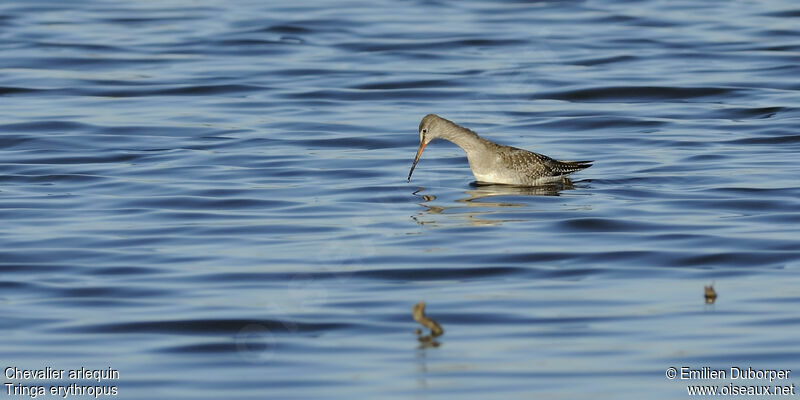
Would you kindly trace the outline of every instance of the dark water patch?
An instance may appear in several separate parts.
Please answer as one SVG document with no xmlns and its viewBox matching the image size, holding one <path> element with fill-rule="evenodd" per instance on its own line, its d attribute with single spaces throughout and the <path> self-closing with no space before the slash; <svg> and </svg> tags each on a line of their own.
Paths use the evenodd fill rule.
<svg viewBox="0 0 800 400">
<path fill-rule="evenodd" d="M 253 85 L 246 85 L 228 84 L 226 85 L 195 85 L 182 87 L 149 89 L 123 90 L 104 90 L 92 92 L 93 96 L 114 97 L 135 97 L 158 96 L 195 96 L 235 94 L 266 90 L 266 88 Z"/>
<path fill-rule="evenodd" d="M 592 18 L 590 19 L 591 23 L 600 24 L 610 24 L 616 26 L 623 25 L 641 27 L 666 28 L 681 26 L 681 24 L 675 21 L 670 21 L 653 17 L 642 16 L 638 15 L 636 16 L 620 14 L 607 15 L 603 14 L 603 16 Z"/>
<path fill-rule="evenodd" d="M 504 276 L 509 275 L 524 275 L 528 272 L 525 268 L 507 267 L 446 268 L 426 267 L 428 268 L 364 270 L 353 272 L 351 276 L 371 279 L 386 280 L 413 281 L 424 281 L 446 279 L 452 279 L 465 280 Z"/>
<path fill-rule="evenodd" d="M 389 102 L 401 100 L 408 100 L 422 98 L 429 100 L 435 100 L 456 99 L 464 95 L 464 90 L 434 90 L 404 89 L 380 90 L 374 89 L 372 90 L 317 90 L 302 92 L 287 93 L 282 96 L 289 99 L 306 99 L 346 101 L 378 101 Z"/>
<path fill-rule="evenodd" d="M 139 154 L 133 154 L 125 152 L 116 152 L 116 154 L 104 155 L 70 156 L 31 157 L 23 161 L 18 161 L 19 164 L 57 164 L 61 165 L 74 164 L 98 164 L 117 163 L 135 161 L 143 156 Z"/>
<path fill-rule="evenodd" d="M 125 17 L 103 18 L 98 19 L 99 22 L 111 24 L 129 25 L 137 27 L 137 28 L 148 24 L 161 24 L 178 23 L 196 21 L 205 19 L 205 16 L 198 15 L 194 16 L 188 14 L 184 14 L 179 16 L 172 16 L 156 15 L 136 17 Z M 184 13 L 186 10 L 176 10 L 176 12 Z M 122 10 L 116 9 L 115 12 L 118 12 Z"/>
<path fill-rule="evenodd" d="M 331 18 L 312 18 L 284 22 L 266 27 L 259 27 L 245 31 L 245 33 L 262 33 L 266 32 L 273 33 L 302 34 L 320 34 L 324 33 L 331 34 L 352 34 L 350 29 L 352 26 L 348 20 Z M 259 19 L 258 23 L 262 22 Z"/>
<path fill-rule="evenodd" d="M 728 141 L 729 144 L 748 145 L 775 145 L 796 144 L 800 143 L 800 134 L 789 134 L 787 135 L 783 135 L 764 137 L 750 137 Z"/>
<path fill-rule="evenodd" d="M 214 15 L 222 11 L 222 7 L 195 5 L 188 9 L 184 6 L 176 3 L 174 6 L 164 5 L 159 5 L 156 7 L 150 7 L 130 6 L 120 4 L 108 5 L 100 3 L 94 10 L 103 15 L 110 15 L 106 18 L 176 18 L 174 22 L 178 23 L 185 20 L 183 18 L 188 15 L 201 15 L 205 16 Z M 130 17 L 130 15 L 138 13 L 139 17 Z M 113 15 L 117 15 L 117 17 L 110 17 Z M 167 17 L 170 15 L 174 15 L 174 17 Z M 48 4 L 50 1 L 45 0 Z"/>
<path fill-rule="evenodd" d="M 150 267 L 136 266 L 117 266 L 113 267 L 106 267 L 94 268 L 87 272 L 93 275 L 102 276 L 144 276 L 156 274 L 160 274 L 165 272 L 163 269 Z"/>
<path fill-rule="evenodd" d="M 633 56 L 627 55 L 621 55 L 619 56 L 604 57 L 594 58 L 588 58 L 571 61 L 570 60 L 570 64 L 576 65 L 587 66 L 595 66 L 602 65 L 619 63 L 623 63 L 631 61 L 638 60 L 638 58 Z"/>
<path fill-rule="evenodd" d="M 292 34 L 298 34 L 311 33 L 314 31 L 310 29 L 302 26 L 288 24 L 280 24 L 261 29 L 255 32 L 270 32 Z"/>
<path fill-rule="evenodd" d="M 551 279 L 568 279 L 572 280 L 579 279 L 584 279 L 592 276 L 609 274 L 612 270 L 610 269 L 585 267 L 587 268 L 563 268 L 540 271 L 540 276 Z M 590 261 L 601 261 L 594 257 L 590 257 Z M 621 254 L 615 253 L 614 256 L 617 257 Z M 624 257 L 626 261 L 628 261 L 627 257 Z"/>
<path fill-rule="evenodd" d="M 753 266 L 744 259 L 742 264 L 730 263 L 725 265 L 725 261 L 735 261 L 735 257 L 713 256 L 692 258 L 681 252 L 652 250 L 632 250 L 592 251 L 577 249 L 571 253 L 536 253 L 494 257 L 494 262 L 511 264 L 524 263 L 529 265 L 546 266 L 555 263 L 558 267 L 532 270 L 529 274 L 533 274 L 541 278 L 584 279 L 596 276 L 611 276 L 622 275 L 629 279 L 634 271 L 644 267 L 647 272 L 647 276 L 651 278 L 667 274 L 667 271 L 659 271 L 654 268 L 666 268 L 675 266 L 701 268 L 712 266 L 717 267 L 732 267 Z M 774 259 L 775 263 L 779 260 L 788 261 L 792 258 L 792 253 L 786 253 Z M 685 246 L 691 247 L 696 245 L 694 240 L 682 240 Z M 598 264 L 607 265 L 614 265 L 614 267 L 602 268 L 594 267 Z M 652 243 L 668 244 L 654 239 Z M 771 263 L 762 263 L 757 266 L 763 266 Z"/>
<path fill-rule="evenodd" d="M 587 218 L 581 218 L 567 219 L 557 222 L 561 229 L 568 231 L 601 232 L 635 232 L 658 231 L 663 231 L 666 226 L 662 224 L 658 224 L 629 221 L 619 219 L 597 218 Z"/>
<path fill-rule="evenodd" d="M 795 52 L 800 50 L 800 45 L 776 45 L 772 46 L 767 46 L 754 48 L 753 50 L 758 51 L 762 51 L 785 52 Z"/>
<path fill-rule="evenodd" d="M 191 355 L 215 355 L 225 353 L 253 353 L 254 360 L 258 360 L 257 354 L 261 352 L 288 351 L 287 346 L 270 340 L 269 336 L 265 333 L 263 337 L 259 337 L 257 331 L 252 338 L 243 337 L 242 339 L 219 342 L 200 343 L 165 347 L 158 349 L 158 353 L 173 353 L 190 356 Z M 270 360 L 271 363 L 275 361 Z"/>
<path fill-rule="evenodd" d="M 776 226 L 783 226 L 795 223 L 800 222 L 800 213 L 793 211 L 791 205 L 779 203 L 781 209 L 786 210 L 785 212 L 775 212 L 771 210 L 773 202 L 766 205 L 771 208 L 763 211 L 756 210 L 747 215 L 738 216 L 737 219 L 743 223 L 747 223 L 749 221 L 754 224 L 771 224 Z M 775 247 L 772 249 L 776 250 L 787 249 L 784 247 Z"/>
<path fill-rule="evenodd" d="M 708 55 L 703 54 L 699 54 L 694 50 L 696 45 L 675 40 L 669 41 L 662 38 L 648 38 L 632 35 L 627 37 L 621 37 L 599 42 L 592 45 L 599 49 L 618 49 L 622 48 L 629 49 L 668 49 L 676 52 L 681 51 L 689 51 L 693 53 L 697 59 Z"/>
<path fill-rule="evenodd" d="M 636 264 L 638 260 L 642 262 L 659 260 L 665 257 L 663 253 L 645 250 L 618 250 L 614 251 L 581 252 L 574 254 L 574 259 L 579 263 L 584 260 L 587 264 L 601 262 L 606 263 L 623 262 L 627 265 Z M 564 271 L 552 271 L 558 276 L 577 276 L 579 273 L 582 276 L 589 276 L 595 274 L 602 274 L 609 271 L 607 269 L 589 268 L 587 269 L 572 269 L 565 275 L 559 274 Z"/>
<path fill-rule="evenodd" d="M 0 96 L 8 95 L 21 94 L 29 94 L 42 92 L 42 89 L 30 88 L 22 87 L 18 87 L 0 86 Z"/>
<path fill-rule="evenodd" d="M 716 204 L 717 209 L 724 210 L 765 213 L 771 212 L 788 211 L 790 212 L 797 211 L 797 203 L 792 203 L 776 201 L 771 199 L 738 199 L 721 201 L 711 201 L 710 203 Z M 708 204 L 709 208 L 712 204 Z"/>
<path fill-rule="evenodd" d="M 257 235 L 253 237 L 258 239 L 258 243 L 263 246 L 268 240 L 263 239 L 264 236 L 271 236 L 277 233 L 300 233 L 304 228 L 297 229 L 297 228 L 284 225 L 278 225 L 265 223 L 259 224 L 246 225 L 246 224 L 227 226 L 218 226 L 198 227 L 193 229 L 192 232 L 196 237 L 208 237 L 212 238 L 229 237 L 239 237 L 243 235 Z M 325 227 L 319 228 L 319 232 L 334 232 L 338 229 Z M 278 239 L 273 242 L 277 245 L 284 242 Z M 310 230 L 315 227 L 306 227 L 305 229 Z"/>
<path fill-rule="evenodd" d="M 176 58 L 175 62 L 180 62 L 181 58 L 215 56 L 220 57 L 227 56 L 232 57 L 241 56 L 243 52 L 247 52 L 249 56 L 255 57 L 274 56 L 285 56 L 291 54 L 297 49 L 297 45 L 301 45 L 305 43 L 302 39 L 289 37 L 285 38 L 266 39 L 258 38 L 221 38 L 215 41 L 216 46 L 209 46 L 209 39 L 186 40 L 176 43 L 162 44 L 149 49 L 148 54 L 168 54 Z"/>
<path fill-rule="evenodd" d="M 275 76 L 298 77 L 321 78 L 344 78 L 348 77 L 357 78 L 363 78 L 366 76 L 382 76 L 387 75 L 380 72 L 370 71 L 364 72 L 352 70 L 340 70 L 332 68 L 298 68 L 296 69 L 277 69 L 272 72 Z"/>
<path fill-rule="evenodd" d="M 58 329 L 59 331 L 71 333 L 81 333 L 142 334 L 189 335 L 235 335 L 241 332 L 245 327 L 252 326 L 264 327 L 274 333 L 284 332 L 299 333 L 318 333 L 352 329 L 356 328 L 350 324 L 329 322 L 317 322 L 288 321 L 268 319 L 195 319 L 193 320 L 170 320 L 114 323 L 108 324 L 84 325 Z"/>
<path fill-rule="evenodd" d="M 0 138 L 0 149 L 5 149 L 14 147 L 28 142 L 33 139 L 25 135 L 21 135 L 3 134 Z M 0 127 L 0 130 L 2 130 L 2 127 Z"/>
<path fill-rule="evenodd" d="M 705 254 L 695 254 L 679 257 L 674 260 L 675 265 L 699 268 L 722 267 L 762 268 L 780 266 L 797 259 L 800 254 L 800 250 L 793 252 L 773 252 L 759 251 L 747 252 L 735 251 L 721 253 Z"/>
<path fill-rule="evenodd" d="M 437 313 L 437 317 L 439 317 L 443 324 L 459 324 L 476 325 L 497 323 L 508 324 L 528 324 L 532 322 L 524 316 L 507 313 L 496 313 L 489 315 L 485 313 L 461 313 L 457 314 L 451 313 Z M 550 320 L 551 323 L 558 323 L 554 320 Z"/>
<path fill-rule="evenodd" d="M 744 107 L 729 107 L 722 109 L 716 110 L 707 114 L 710 118 L 722 118 L 734 120 L 753 119 L 765 119 L 774 117 L 778 114 L 789 110 L 785 107 L 758 107 L 754 108 Z"/>
<path fill-rule="evenodd" d="M 96 44 L 60 42 L 54 42 L 38 41 L 30 45 L 42 49 L 47 48 L 63 50 L 68 49 L 72 49 L 95 52 L 115 52 L 120 53 L 125 51 L 125 48 L 116 46 Z"/>
<path fill-rule="evenodd" d="M 85 183 L 106 181 L 108 178 L 96 175 L 82 174 L 60 174 L 56 175 L 0 175 L 0 182 L 13 183 L 43 183 L 47 182 L 58 183 Z"/>
<path fill-rule="evenodd" d="M 242 350 L 243 343 L 225 342 L 216 342 L 212 343 L 208 343 L 173 346 L 165 348 L 159 349 L 159 352 L 173 353 L 200 354 L 234 353 Z M 261 343 L 261 351 L 270 348 L 267 344 Z M 253 342 L 248 344 L 252 346 Z"/>
<path fill-rule="evenodd" d="M 0 281 L 0 290 L 9 291 L 3 293 L 7 293 L 14 290 L 21 290 L 38 289 L 38 285 L 34 285 L 29 283 L 16 281 Z M 2 267 L 0 267 L 0 270 L 2 270 Z"/>
<path fill-rule="evenodd" d="M 612 117 L 597 116 L 559 118 L 547 120 L 543 122 L 536 122 L 531 124 L 515 125 L 515 128 L 523 129 L 528 128 L 532 129 L 543 128 L 549 128 L 561 131 L 566 129 L 580 131 L 586 130 L 615 128 L 627 131 L 640 131 L 644 128 L 658 128 L 667 125 L 667 121 L 626 117 Z M 645 140 L 649 141 L 654 139 L 621 138 L 618 140 Z M 610 139 L 602 139 L 606 142 Z"/>
<path fill-rule="evenodd" d="M 410 80 L 408 81 L 395 81 L 375 83 L 365 84 L 360 84 L 352 86 L 353 89 L 368 90 L 386 90 L 401 89 L 424 88 L 457 87 L 458 85 L 451 81 L 445 80 Z"/>
<path fill-rule="evenodd" d="M 519 253 L 507 255 L 499 255 L 494 257 L 494 260 L 499 263 L 508 263 L 512 264 L 521 263 L 545 263 L 561 261 L 574 258 L 574 254 L 571 254 L 563 252 L 552 252 L 540 251 L 542 252 L 530 253 Z"/>
<path fill-rule="evenodd" d="M 270 224 L 271 228 L 274 234 L 294 235 L 307 234 L 321 234 L 328 233 L 332 234 L 340 231 L 341 227 L 330 226 L 326 226 L 322 224 L 307 225 L 296 223 L 285 223 L 281 224 Z M 302 214 L 293 214 L 293 218 L 296 218 L 298 221 L 303 219 L 312 220 L 319 218 L 319 216 L 305 216 Z M 205 215 L 201 214 L 197 215 L 189 214 L 184 217 L 190 219 L 202 218 Z M 253 217 L 243 216 L 242 219 L 246 220 Z"/>
<path fill-rule="evenodd" d="M 790 38 L 795 39 L 800 37 L 800 33 L 796 30 L 790 29 L 763 29 L 758 31 L 759 35 L 770 38 L 772 40 L 776 40 L 781 37 L 786 37 Z M 798 44 L 794 44 L 795 48 Z"/>
<path fill-rule="evenodd" d="M 475 313 L 456 314 L 440 313 L 442 323 L 477 325 L 498 323 L 515 325 L 546 326 L 554 325 L 587 326 L 597 323 L 615 321 L 628 321 L 642 318 L 642 317 L 623 315 L 605 315 L 599 316 L 591 315 L 529 318 L 525 316 L 499 313 L 497 314 Z"/>
<path fill-rule="evenodd" d="M 270 283 L 281 282 L 284 284 L 287 282 L 306 282 L 347 279 L 351 277 L 351 273 L 343 273 L 332 271 L 319 271 L 317 272 L 247 272 L 225 273 L 207 273 L 192 277 L 184 278 L 190 281 L 197 282 L 243 283 L 255 282 L 260 285 Z"/>
<path fill-rule="evenodd" d="M 761 15 L 771 17 L 788 18 L 793 18 L 800 17 L 800 9 L 790 9 L 786 10 L 764 13 Z"/>
<path fill-rule="evenodd" d="M 370 150 L 390 148 L 395 146 L 394 142 L 376 138 L 364 137 L 346 137 L 344 138 L 316 139 L 293 140 L 288 143 L 300 145 L 305 148 L 314 149 L 314 148 L 325 149 L 338 148 L 351 150 L 352 149 L 361 149 Z"/>
<path fill-rule="evenodd" d="M 697 155 L 693 155 L 686 157 L 681 160 L 684 163 L 717 163 L 723 160 L 730 159 L 730 156 L 725 155 L 721 154 L 699 154 Z"/>
<path fill-rule="evenodd" d="M 716 193 L 723 195 L 730 195 L 754 197 L 780 197 L 792 199 L 796 199 L 800 194 L 800 188 L 786 187 L 765 188 L 757 187 L 719 187 L 717 188 L 709 189 L 709 192 Z"/>
<path fill-rule="evenodd" d="M 297 37 L 284 36 L 274 39 L 229 39 L 220 41 L 219 46 L 215 47 L 211 54 L 218 56 L 236 56 L 246 52 L 255 57 L 265 57 L 269 56 L 276 57 L 287 57 L 298 50 L 298 46 L 306 44 L 306 41 Z M 202 43 L 197 43 L 187 46 L 181 46 L 176 49 L 168 50 L 179 54 L 196 55 L 204 54 Z"/>
<path fill-rule="evenodd" d="M 165 87 L 170 85 L 171 81 L 167 80 L 145 79 L 137 78 L 125 79 L 105 79 L 93 77 L 88 77 L 75 80 L 84 86 L 99 87 L 114 87 L 118 86 L 127 87 Z"/>
<path fill-rule="evenodd" d="M 134 262 L 140 262 L 150 260 L 149 256 L 141 254 L 121 252 L 116 249 L 101 248 L 97 249 L 90 249 L 78 247 L 74 248 L 66 246 L 62 248 L 58 247 L 40 247 L 28 245 L 29 246 L 21 246 L 13 251 L 2 252 L 3 260 L 9 263 L 12 268 L 22 265 L 34 265 L 33 271 L 40 269 L 46 270 L 51 269 L 60 272 L 72 272 L 81 271 L 76 266 L 85 265 L 99 265 L 106 263 L 119 263 L 128 265 Z M 199 253 L 196 257 L 177 257 L 171 262 L 190 261 L 203 258 Z M 90 241 L 79 238 L 68 237 L 64 242 L 85 243 L 90 243 Z M 68 266 L 64 267 L 60 264 L 48 264 L 52 259 L 69 260 Z M 169 255 L 163 255 L 164 260 L 171 259 Z M 58 242 L 58 239 L 50 239 L 54 242 Z"/>
<path fill-rule="evenodd" d="M 6 124 L 0 125 L 0 131 L 13 132 L 67 132 L 92 130 L 96 128 L 91 125 L 72 121 L 52 120 L 47 120 L 43 121 L 26 122 Z"/>
<path fill-rule="evenodd" d="M 384 281 L 424 281 L 450 279 L 466 281 L 476 279 L 509 276 L 529 276 L 532 272 L 526 268 L 516 267 L 494 267 L 450 268 L 425 267 L 427 268 L 400 268 L 362 269 L 343 272 L 333 271 L 286 273 L 254 273 L 218 274 L 206 277 L 198 277 L 202 280 L 236 283 L 243 282 L 278 282 L 282 281 L 303 282 L 338 282 L 351 279 L 360 279 Z M 359 258 L 350 260 L 346 259 L 337 259 L 334 264 L 341 265 L 371 265 L 360 257 Z M 329 263 L 325 260 L 321 260 L 321 264 L 325 265 Z"/>
<path fill-rule="evenodd" d="M 147 57 L 113 57 L 109 56 L 103 57 L 73 57 L 63 56 L 61 57 L 51 56 L 41 57 L 18 57 L 11 60 L 0 61 L 0 67 L 7 68 L 40 69 L 47 70 L 52 68 L 57 65 L 59 69 L 74 70 L 81 68 L 126 68 L 135 65 L 143 66 L 148 65 L 162 65 L 172 63 L 175 61 L 167 58 Z"/>
<path fill-rule="evenodd" d="M 11 21 L 12 21 L 18 18 L 14 15 L 10 15 L 6 14 L 8 15 L 0 15 L 0 26 L 5 25 L 10 25 Z"/>
<path fill-rule="evenodd" d="M 122 309 L 135 310 L 140 308 L 147 303 L 147 300 L 137 299 L 119 299 L 106 297 L 98 298 L 76 297 L 60 297 L 41 301 L 37 301 L 37 305 L 49 306 L 67 305 L 71 307 L 82 308 L 84 307 L 98 310 L 107 309 L 107 310 Z"/>
<path fill-rule="evenodd" d="M 339 169 L 329 169 L 321 170 L 317 168 L 297 168 L 285 171 L 282 171 L 281 176 L 286 177 L 298 178 L 303 177 L 318 177 L 323 175 L 328 179 L 366 178 L 371 178 L 382 175 L 382 174 L 373 170 L 365 170 L 357 168 Z"/>
<path fill-rule="evenodd" d="M 681 26 L 681 23 L 676 21 L 669 21 L 662 19 L 651 18 L 637 17 L 632 20 L 627 22 L 626 25 L 634 26 L 638 27 L 655 28 L 673 28 Z"/>
<path fill-rule="evenodd" d="M 289 201 L 265 199 L 231 198 L 221 198 L 197 196 L 151 196 L 125 200 L 117 204 L 127 207 L 142 207 L 150 209 L 162 209 L 167 208 L 197 210 L 224 210 L 247 209 L 253 208 L 258 209 L 277 209 L 296 205 L 296 203 Z"/>
<path fill-rule="evenodd" d="M 74 272 L 76 268 L 74 265 L 66 264 L 44 263 L 38 263 L 31 260 L 26 260 L 25 257 L 21 257 L 18 261 L 15 262 L 10 259 L 9 255 L 13 254 L 13 252 L 5 252 L 0 259 L 0 272 L 7 273 L 35 274 L 42 273 L 65 273 Z"/>
<path fill-rule="evenodd" d="M 300 38 L 294 37 L 282 37 L 277 40 L 251 39 L 231 39 L 219 41 L 218 45 L 223 47 L 227 53 L 231 51 L 230 47 L 256 47 L 271 46 L 289 44 L 303 44 L 306 42 Z"/>
<path fill-rule="evenodd" d="M 130 135 L 138 137 L 156 136 L 177 137 L 205 137 L 223 132 L 239 132 L 235 130 L 229 131 L 222 131 L 215 129 L 211 129 L 207 127 L 191 127 L 176 125 L 116 125 L 112 126 L 103 126 L 97 128 L 99 131 L 114 135 Z"/>
<path fill-rule="evenodd" d="M 614 87 L 604 87 L 547 92 L 535 95 L 535 99 L 551 99 L 571 101 L 604 102 L 634 102 L 664 100 L 684 101 L 694 99 L 735 95 L 739 91 L 733 88 L 711 87 L 687 87 L 643 86 L 639 87 L 633 86 L 618 86 Z"/>
<path fill-rule="evenodd" d="M 433 50 L 453 48 L 466 48 L 505 47 L 526 44 L 526 40 L 506 39 L 459 39 L 455 40 L 432 40 L 434 41 L 423 40 L 403 42 L 389 42 L 375 43 L 378 41 L 372 41 L 352 43 L 344 43 L 337 46 L 344 50 L 359 52 L 409 51 Z"/>
<path fill-rule="evenodd" d="M 317 136 L 326 133 L 336 133 L 340 134 L 353 133 L 375 133 L 375 127 L 360 124 L 342 123 L 329 122 L 309 120 L 296 120 L 298 121 L 279 122 L 270 125 L 270 129 L 281 131 L 291 131 L 294 137 Z M 350 138 L 358 138 L 354 135 L 351 135 Z"/>
<path fill-rule="evenodd" d="M 20 327 L 39 327 L 59 321 L 52 318 L 19 317 L 6 315 L 4 318 L 0 318 L 0 330 L 18 329 Z"/>
<path fill-rule="evenodd" d="M 130 287 L 106 287 L 86 287 L 64 288 L 48 288 L 51 293 L 61 298 L 84 298 L 107 299 L 115 300 L 118 299 L 151 299 L 161 297 L 167 297 L 172 294 L 169 291 Z"/>
</svg>

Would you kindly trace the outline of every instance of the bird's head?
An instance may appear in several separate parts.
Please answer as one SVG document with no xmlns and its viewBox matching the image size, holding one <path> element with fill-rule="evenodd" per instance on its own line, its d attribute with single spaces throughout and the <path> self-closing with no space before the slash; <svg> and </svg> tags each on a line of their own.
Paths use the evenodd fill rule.
<svg viewBox="0 0 800 400">
<path fill-rule="evenodd" d="M 443 127 L 445 120 L 434 114 L 427 114 L 420 123 L 419 128 L 420 143 L 408 177 L 409 182 L 414 169 L 420 158 L 422 153 L 427 145 L 432 141 L 437 138 Z"/>
</svg>

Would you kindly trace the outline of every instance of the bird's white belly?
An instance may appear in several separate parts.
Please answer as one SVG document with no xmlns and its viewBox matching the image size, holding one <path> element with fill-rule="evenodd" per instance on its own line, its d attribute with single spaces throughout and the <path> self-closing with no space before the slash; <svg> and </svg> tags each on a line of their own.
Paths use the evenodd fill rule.
<svg viewBox="0 0 800 400">
<path fill-rule="evenodd" d="M 492 183 L 511 184 L 525 184 L 521 180 L 519 176 L 514 176 L 517 174 L 511 174 L 506 171 L 489 170 L 487 171 L 473 171 L 473 176 L 474 174 L 476 180 L 480 182 Z"/>
<path fill-rule="evenodd" d="M 473 169 L 473 174 L 476 180 L 480 182 L 517 185 L 530 186 L 536 186 L 555 182 L 559 182 L 562 180 L 562 176 L 548 176 L 536 178 L 520 175 L 517 171 L 501 170 L 475 171 Z"/>
</svg>

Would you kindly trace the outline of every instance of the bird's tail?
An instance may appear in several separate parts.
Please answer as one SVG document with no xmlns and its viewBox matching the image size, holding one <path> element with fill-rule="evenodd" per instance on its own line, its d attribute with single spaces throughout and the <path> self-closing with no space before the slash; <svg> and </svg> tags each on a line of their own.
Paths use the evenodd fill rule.
<svg viewBox="0 0 800 400">
<path fill-rule="evenodd" d="M 552 167 L 554 171 L 564 175 L 572 173 L 589 167 L 593 165 L 593 160 L 579 161 L 573 161 L 557 160 Z"/>
</svg>

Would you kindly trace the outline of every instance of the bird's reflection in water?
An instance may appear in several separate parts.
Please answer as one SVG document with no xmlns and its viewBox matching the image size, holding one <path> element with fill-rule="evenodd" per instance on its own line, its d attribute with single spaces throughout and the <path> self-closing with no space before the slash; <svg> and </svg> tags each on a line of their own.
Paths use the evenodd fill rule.
<svg viewBox="0 0 800 400">
<path fill-rule="evenodd" d="M 573 182 L 569 178 L 565 178 L 562 182 L 544 185 L 534 186 L 521 186 L 498 184 L 490 184 L 474 182 L 470 185 L 475 189 L 466 192 L 471 197 L 462 201 L 467 201 L 494 196 L 515 196 L 519 195 L 526 196 L 559 196 L 561 191 L 575 189 Z"/>
<path fill-rule="evenodd" d="M 559 196 L 562 191 L 576 189 L 570 178 L 558 183 L 531 187 L 499 184 L 490 184 L 474 182 L 470 185 L 471 189 L 464 192 L 467 196 L 454 201 L 459 205 L 447 206 L 430 204 L 437 199 L 437 195 L 425 194 L 426 188 L 420 187 L 412 193 L 421 198 L 422 202 L 418 203 L 425 208 L 424 212 L 417 216 L 411 216 L 419 225 L 436 224 L 436 218 L 429 218 L 439 214 L 456 214 L 464 217 L 470 225 L 499 225 L 505 222 L 515 221 L 512 219 L 487 219 L 493 214 L 497 213 L 503 208 L 525 207 L 526 204 L 510 201 L 501 197 L 540 196 Z"/>
</svg>

